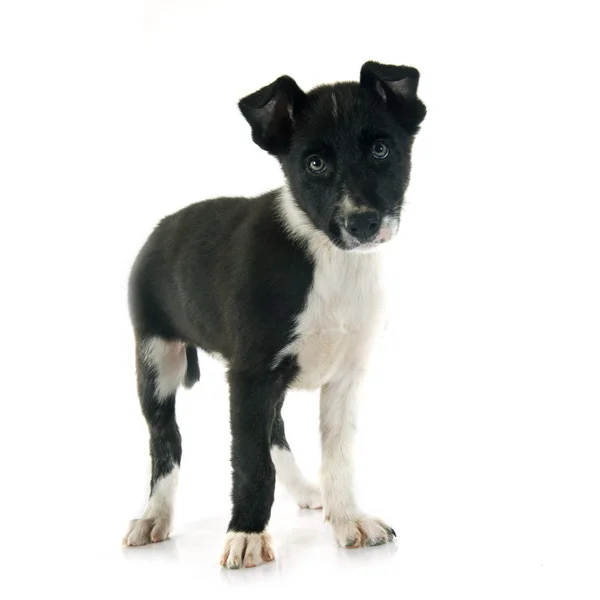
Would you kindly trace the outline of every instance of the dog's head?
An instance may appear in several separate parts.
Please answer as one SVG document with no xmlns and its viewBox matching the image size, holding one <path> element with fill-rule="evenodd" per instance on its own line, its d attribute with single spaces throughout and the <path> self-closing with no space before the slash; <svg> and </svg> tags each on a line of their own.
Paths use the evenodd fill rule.
<svg viewBox="0 0 600 600">
<path fill-rule="evenodd" d="M 326 234 L 335 245 L 346 250 L 369 250 L 392 238 L 398 230 L 400 211 L 410 175 L 410 156 L 413 141 L 427 110 L 417 95 L 419 73 L 415 68 L 367 62 L 361 69 L 360 82 L 320 86 L 307 93 L 303 92 L 292 78 L 285 76 L 241 100 L 238 107 L 250 124 L 255 143 L 278 159 L 286 176 L 291 196 L 287 200 L 309 225 Z"/>
</svg>

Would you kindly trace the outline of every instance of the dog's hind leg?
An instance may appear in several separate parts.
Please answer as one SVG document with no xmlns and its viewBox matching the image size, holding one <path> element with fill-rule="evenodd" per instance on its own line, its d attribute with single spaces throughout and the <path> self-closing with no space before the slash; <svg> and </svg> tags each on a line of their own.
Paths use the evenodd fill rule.
<svg viewBox="0 0 600 600">
<path fill-rule="evenodd" d="M 276 477 L 283 484 L 300 508 L 321 509 L 322 505 L 320 489 L 305 478 L 298 467 L 286 438 L 283 418 L 281 413 L 283 404 L 283 399 L 277 406 L 273 427 L 271 442 L 271 456 L 276 469 Z"/>
<path fill-rule="evenodd" d="M 146 508 L 140 518 L 132 521 L 122 543 L 130 546 L 137 546 L 165 540 L 169 535 L 172 523 L 174 498 L 177 486 L 181 454 L 181 438 L 175 415 L 175 398 L 177 389 L 181 383 L 189 387 L 200 378 L 195 348 L 187 347 L 183 342 L 166 340 L 155 336 L 136 338 L 136 361 L 138 392 L 141 408 L 149 429 L 152 470 L 150 486 L 150 497 Z"/>
</svg>

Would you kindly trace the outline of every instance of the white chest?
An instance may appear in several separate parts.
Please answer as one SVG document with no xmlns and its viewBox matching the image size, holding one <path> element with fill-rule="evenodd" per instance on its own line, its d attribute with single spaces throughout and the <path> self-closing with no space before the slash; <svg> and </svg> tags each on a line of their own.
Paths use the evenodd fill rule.
<svg viewBox="0 0 600 600">
<path fill-rule="evenodd" d="M 379 266 L 380 256 L 376 253 L 363 254 L 340 251 L 332 247 L 317 255 L 313 284 L 308 296 L 306 306 L 297 319 L 295 340 L 284 350 L 284 354 L 293 354 L 297 356 L 299 371 L 293 387 L 304 389 L 316 389 L 329 381 L 369 352 L 372 339 L 380 327 L 382 320 L 383 299 L 379 279 Z"/>
</svg>

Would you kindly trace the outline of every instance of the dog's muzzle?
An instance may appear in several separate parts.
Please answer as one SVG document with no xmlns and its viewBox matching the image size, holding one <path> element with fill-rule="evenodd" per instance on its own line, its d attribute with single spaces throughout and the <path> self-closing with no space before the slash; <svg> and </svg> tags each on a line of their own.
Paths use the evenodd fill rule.
<svg viewBox="0 0 600 600">
<path fill-rule="evenodd" d="M 398 231 L 399 225 L 399 219 L 394 216 L 385 216 L 382 218 L 380 214 L 374 211 L 357 211 L 349 214 L 344 218 L 340 224 L 342 231 L 342 237 L 348 250 L 370 250 L 392 239 Z"/>
<path fill-rule="evenodd" d="M 345 224 L 346 230 L 355 238 L 362 243 L 373 240 L 380 231 L 381 223 L 381 218 L 377 212 L 373 211 L 351 213 L 346 219 Z"/>
</svg>

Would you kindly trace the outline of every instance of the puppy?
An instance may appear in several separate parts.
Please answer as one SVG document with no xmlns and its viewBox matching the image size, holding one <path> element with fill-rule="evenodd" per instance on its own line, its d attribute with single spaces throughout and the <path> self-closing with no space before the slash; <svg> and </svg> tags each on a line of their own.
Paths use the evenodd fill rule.
<svg viewBox="0 0 600 600">
<path fill-rule="evenodd" d="M 361 69 L 360 81 L 320 86 L 305 94 L 291 77 L 284 76 L 240 101 L 238 106 L 251 127 L 254 143 L 278 159 L 286 179 L 282 188 L 255 198 L 219 198 L 194 204 L 162 220 L 141 249 L 130 275 L 129 302 L 136 343 L 137 385 L 142 411 L 149 427 L 152 467 L 150 500 L 142 516 L 131 523 L 123 543 L 134 546 L 165 540 L 170 532 L 181 454 L 181 438 L 174 414 L 178 386 L 192 387 L 200 378 L 197 347 L 226 359 L 230 392 L 232 512 L 220 565 L 229 568 L 252 567 L 274 559 L 268 528 L 277 476 L 302 508 L 322 508 L 339 544 L 347 548 L 384 544 L 396 537 L 393 529 L 381 520 L 366 515 L 356 504 L 353 489 L 352 447 L 355 425 L 355 407 L 372 343 L 381 323 L 382 293 L 379 278 L 380 247 L 396 235 L 410 172 L 412 143 L 427 110 L 417 95 L 419 73 L 415 68 L 367 62 Z M 320 421 L 322 460 L 320 488 L 308 482 L 298 469 L 285 436 L 282 407 L 287 388 L 320 389 Z"/>
</svg>

